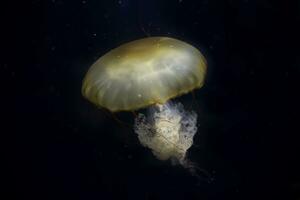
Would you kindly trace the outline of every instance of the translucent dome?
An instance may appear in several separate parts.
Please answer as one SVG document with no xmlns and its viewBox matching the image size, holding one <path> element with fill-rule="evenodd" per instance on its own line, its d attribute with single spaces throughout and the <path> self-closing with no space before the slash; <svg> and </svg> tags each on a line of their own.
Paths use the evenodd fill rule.
<svg viewBox="0 0 300 200">
<path fill-rule="evenodd" d="M 194 47 L 186 43 L 176 39 L 165 37 L 150 37 L 130 42 L 120 46 L 110 51 L 100 58 L 91 66 L 84 79 L 82 89 L 83 96 L 96 105 L 107 109 L 113 112 L 135 110 L 154 104 L 163 104 L 171 98 L 187 93 L 195 88 L 199 88 L 203 85 L 206 72 L 206 61 L 202 54 Z"/>
</svg>

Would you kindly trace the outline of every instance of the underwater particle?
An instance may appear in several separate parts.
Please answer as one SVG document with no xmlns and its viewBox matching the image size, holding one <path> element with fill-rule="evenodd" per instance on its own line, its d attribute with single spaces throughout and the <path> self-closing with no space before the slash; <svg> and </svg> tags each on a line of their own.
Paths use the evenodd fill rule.
<svg viewBox="0 0 300 200">
<path fill-rule="evenodd" d="M 186 153 L 193 143 L 193 138 L 197 130 L 197 116 L 195 112 L 186 112 L 181 103 L 171 103 L 170 99 L 187 93 L 195 89 L 203 86 L 206 72 L 206 61 L 202 54 L 194 47 L 182 41 L 173 38 L 165 37 L 150 37 L 133 41 L 122 45 L 110 51 L 98 59 L 91 67 L 88 71 L 83 81 L 82 90 L 83 96 L 96 105 L 114 112 L 121 111 L 132 111 L 147 107 L 148 111 L 147 117 L 143 114 L 139 113 L 135 120 L 134 130 L 143 146 L 150 148 L 155 156 L 161 160 L 171 159 L 184 165 L 186 164 Z"/>
</svg>

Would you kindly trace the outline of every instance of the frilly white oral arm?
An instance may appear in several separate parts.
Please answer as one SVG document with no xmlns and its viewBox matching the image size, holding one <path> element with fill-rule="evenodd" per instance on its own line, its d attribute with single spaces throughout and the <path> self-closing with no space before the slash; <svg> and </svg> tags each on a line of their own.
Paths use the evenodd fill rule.
<svg viewBox="0 0 300 200">
<path fill-rule="evenodd" d="M 148 116 L 142 115 L 144 114 L 139 114 L 135 121 L 135 130 L 142 145 L 151 149 L 153 153 L 158 159 L 162 160 L 173 159 L 178 159 L 179 163 L 184 164 L 187 150 L 192 146 L 193 142 L 193 138 L 197 130 L 197 116 L 195 112 L 189 112 L 185 111 L 181 103 L 174 104 L 170 103 L 167 103 L 163 105 L 156 105 L 155 108 L 150 108 L 150 112 Z"/>
</svg>

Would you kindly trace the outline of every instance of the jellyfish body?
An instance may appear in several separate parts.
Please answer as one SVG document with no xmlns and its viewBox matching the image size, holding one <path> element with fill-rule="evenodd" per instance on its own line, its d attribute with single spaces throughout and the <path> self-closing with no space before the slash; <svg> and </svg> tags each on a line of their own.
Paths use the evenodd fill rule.
<svg viewBox="0 0 300 200">
<path fill-rule="evenodd" d="M 167 101 L 174 97 L 187 93 L 202 86 L 204 82 L 206 71 L 206 61 L 202 54 L 194 47 L 182 41 L 176 39 L 165 37 L 149 37 L 124 44 L 101 57 L 91 66 L 84 79 L 82 89 L 83 96 L 93 103 L 100 107 L 104 107 L 112 112 L 121 111 L 128 111 L 135 110 L 146 107 L 151 107 L 148 115 L 139 114 L 135 121 L 134 128 L 142 145 L 151 149 L 154 155 L 161 160 L 166 160 L 172 158 L 176 159 L 182 164 L 184 163 L 187 151 L 193 143 L 193 138 L 197 130 L 197 113 L 185 111 L 180 103 L 168 103 Z"/>
<path fill-rule="evenodd" d="M 84 79 L 82 89 L 83 96 L 98 106 L 106 108 L 113 112 L 120 111 L 127 111 L 136 110 L 154 104 L 163 104 L 171 98 L 187 93 L 196 88 L 200 88 L 203 84 L 206 70 L 206 62 L 200 51 L 186 43 L 173 38 L 161 37 L 151 37 L 130 42 L 110 51 L 95 62 L 88 71 Z"/>
</svg>

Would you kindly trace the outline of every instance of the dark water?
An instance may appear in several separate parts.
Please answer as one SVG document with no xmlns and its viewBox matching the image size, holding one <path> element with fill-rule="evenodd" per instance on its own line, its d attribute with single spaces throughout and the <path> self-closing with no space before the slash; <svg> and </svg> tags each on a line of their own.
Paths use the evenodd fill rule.
<svg viewBox="0 0 300 200">
<path fill-rule="evenodd" d="M 12 171 L 6 184 L 9 188 L 10 197 L 47 199 L 203 199 L 300 199 L 299 133 L 298 126 L 299 83 L 298 85 L 300 60 L 299 47 L 300 3 L 296 1 L 206 0 L 174 0 L 170 1 L 154 0 L 137 1 L 125 0 L 87 0 L 83 1 L 75 0 L 36 0 L 19 3 L 12 2 L 6 10 L 3 26 L 6 26 L 3 44 L 5 48 L 5 58 L 1 66 L 4 72 L 4 88 L 2 92 L 5 107 L 3 111 L 5 117 L 3 131 L 9 140 L 13 141 L 12 145 L 4 145 L 8 160 L 9 167 Z M 195 138 L 195 145 L 190 149 L 188 157 L 213 177 L 213 181 L 207 181 L 204 175 L 197 178 L 181 167 L 155 159 L 151 152 L 140 145 L 135 134 L 130 127 L 120 124 L 82 98 L 80 90 L 83 77 L 91 64 L 101 55 L 122 43 L 147 36 L 148 35 L 174 37 L 190 43 L 201 50 L 208 61 L 208 72 L 205 86 L 196 92 L 197 107 L 190 94 L 175 100 L 185 103 L 186 107 L 197 111 L 199 119 L 199 130 Z M 118 113 L 117 117 L 128 123 L 133 123 L 133 116 L 129 113 Z"/>
</svg>

